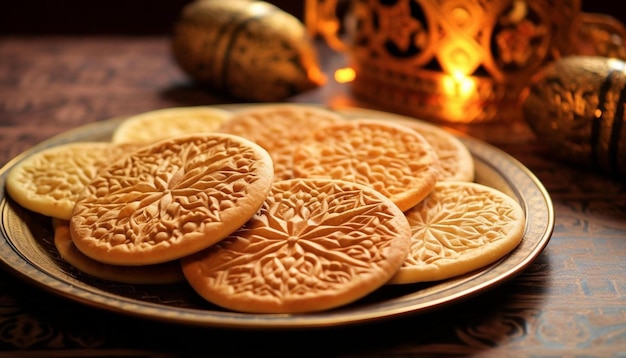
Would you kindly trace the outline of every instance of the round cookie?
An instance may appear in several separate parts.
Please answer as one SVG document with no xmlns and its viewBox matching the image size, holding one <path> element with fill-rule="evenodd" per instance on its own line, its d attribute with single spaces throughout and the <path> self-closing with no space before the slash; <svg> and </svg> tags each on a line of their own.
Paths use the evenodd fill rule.
<svg viewBox="0 0 626 358">
<path fill-rule="evenodd" d="M 171 138 L 146 146 L 101 170 L 88 185 L 83 195 L 76 203 L 70 222 L 71 235 L 74 243 L 81 252 L 97 261 L 119 265 L 146 265 L 171 261 L 203 249 L 217 242 L 241 226 L 258 210 L 270 189 L 273 178 L 273 167 L 268 153 L 256 144 L 241 137 L 217 133 L 200 133 Z"/>
<path fill-rule="evenodd" d="M 310 105 L 282 104 L 272 104 L 270 105 L 258 105 L 234 113 L 230 120 L 222 125 L 218 131 L 242 136 L 251 140 L 258 144 L 269 152 L 274 162 L 275 172 L 275 180 L 293 179 L 292 166 L 292 154 L 296 145 L 309 136 L 311 132 L 322 126 L 343 121 L 343 117 L 332 111 Z"/>
<path fill-rule="evenodd" d="M 389 121 L 404 125 L 417 131 L 431 144 L 439 159 L 441 171 L 437 180 L 446 181 L 466 181 L 471 182 L 475 180 L 475 168 L 472 154 L 464 143 L 447 129 L 436 125 L 413 118 L 390 113 L 382 113 L 378 111 L 361 108 L 351 108 L 337 111 L 348 118 L 360 118 L 375 119 Z"/>
<path fill-rule="evenodd" d="M 371 188 L 355 183 L 330 179 L 293 179 L 275 182 L 267 199 L 257 214 L 244 226 L 216 245 L 181 260 L 184 274 L 193 288 L 208 301 L 232 310 L 257 313 L 295 313 L 319 311 L 350 303 L 364 296 L 385 284 L 403 262 L 408 252 L 410 230 L 406 217 L 390 200 Z"/>
<path fill-rule="evenodd" d="M 186 282 L 178 260 L 160 264 L 141 266 L 121 266 L 105 264 L 94 260 L 86 256 L 79 251 L 72 242 L 69 227 L 69 222 L 64 220 L 53 220 L 54 234 L 54 243 L 57 250 L 62 259 L 78 270 L 86 274 L 96 278 L 123 283 L 132 284 L 159 285 Z"/>
<path fill-rule="evenodd" d="M 442 128 L 415 120 L 391 117 L 393 122 L 404 125 L 415 130 L 423 136 L 431 145 L 439 158 L 440 168 L 439 181 L 462 181 L 473 182 L 475 178 L 475 169 L 472 155 L 468 148 L 459 139 L 449 132 Z"/>
<path fill-rule="evenodd" d="M 430 193 L 437 181 L 439 170 L 439 161 L 432 147 L 425 138 L 415 131 L 404 126 L 380 120 L 356 119 L 325 126 L 314 132 L 310 138 L 297 146 L 293 156 L 293 169 L 295 177 L 316 178 L 331 178 L 351 181 L 371 186 L 388 197 L 404 211 L 414 206 Z"/>
<path fill-rule="evenodd" d="M 170 137 L 181 135 L 203 132 L 213 132 L 231 116 L 231 112 L 214 107 L 202 106 L 197 107 L 178 107 L 161 109 L 142 113 L 126 118 L 115 130 L 112 136 L 112 142 L 117 143 L 149 143 Z"/>
<path fill-rule="evenodd" d="M 131 150 L 138 149 L 136 145 L 116 145 L 104 142 L 77 142 L 52 147 L 33 154 L 16 164 L 8 174 L 6 182 L 6 189 L 9 195 L 20 205 L 32 211 L 48 216 L 66 220 L 70 219 L 75 202 L 87 184 L 102 167 L 117 159 Z"/>
<path fill-rule="evenodd" d="M 439 182 L 432 193 L 419 204 L 405 213 L 412 229 L 411 250 L 404 263 L 389 283 L 401 284 L 442 280 L 461 275 L 488 265 L 500 259 L 513 250 L 521 242 L 525 228 L 525 214 L 520 205 L 512 198 L 496 189 L 481 184 L 466 182 Z"/>
</svg>

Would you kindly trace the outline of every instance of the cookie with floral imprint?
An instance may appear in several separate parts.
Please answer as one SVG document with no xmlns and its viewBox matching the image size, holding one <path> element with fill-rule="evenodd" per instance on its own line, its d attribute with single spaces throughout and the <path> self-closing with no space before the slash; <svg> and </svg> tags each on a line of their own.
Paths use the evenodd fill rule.
<svg viewBox="0 0 626 358">
<path fill-rule="evenodd" d="M 200 133 L 170 138 L 145 146 L 102 169 L 88 184 L 74 207 L 70 221 L 70 231 L 73 242 L 82 253 L 97 261 L 110 264 L 133 266 L 156 264 L 178 259 L 203 249 L 219 241 L 237 229 L 256 213 L 268 194 L 274 177 L 272 160 L 266 150 L 245 138 L 221 133 Z"/>
<path fill-rule="evenodd" d="M 257 105 L 243 109 L 234 113 L 232 117 L 220 127 L 218 131 L 241 136 L 249 139 L 260 145 L 270 153 L 274 162 L 276 180 L 293 179 L 293 153 L 297 145 L 312 134 L 312 132 L 323 126 L 344 121 L 344 117 L 332 111 L 319 106 L 299 104 L 268 104 L 266 105 Z"/>
<path fill-rule="evenodd" d="M 392 200 L 401 210 L 405 211 L 416 205 L 431 192 L 438 180 L 440 173 L 439 159 L 431 144 L 418 132 L 405 126 L 383 120 L 369 119 L 354 119 L 324 126 L 315 131 L 295 148 L 293 155 L 293 172 L 296 177 L 309 178 L 330 178 L 351 181 L 370 186 Z"/>
<path fill-rule="evenodd" d="M 372 188 L 361 184 L 333 179 L 296 179 L 275 182 L 267 199 L 257 214 L 241 228 L 212 247 L 182 259 L 183 272 L 188 281 L 198 294 L 208 301 L 231 310 L 254 313 L 298 313 L 322 311 L 348 304 L 362 298 L 385 284 L 403 263 L 409 249 L 410 229 L 406 217 L 392 201 Z"/>
<path fill-rule="evenodd" d="M 438 183 L 432 193 L 419 204 L 404 213 L 410 224 L 412 233 L 411 248 L 406 260 L 390 282 L 394 284 L 404 284 L 444 280 L 474 271 L 497 261 L 515 249 L 523 239 L 526 221 L 524 210 L 516 200 L 496 189 L 478 183 L 445 181 Z"/>
</svg>

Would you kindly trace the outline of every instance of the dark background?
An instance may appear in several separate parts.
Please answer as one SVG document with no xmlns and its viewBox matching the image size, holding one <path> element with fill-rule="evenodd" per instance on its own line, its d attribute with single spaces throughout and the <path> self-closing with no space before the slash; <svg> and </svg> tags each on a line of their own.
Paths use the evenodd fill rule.
<svg viewBox="0 0 626 358">
<path fill-rule="evenodd" d="M 175 20 L 183 6 L 192 0 L 34 0 L 3 0 L 0 6 L 0 34 L 21 34 L 26 35 L 49 34 L 126 34 L 145 35 L 169 33 Z M 584 11 L 609 14 L 626 23 L 626 7 L 622 0 L 582 0 L 582 7 Z M 267 0 L 302 19 L 304 4 L 304 0 Z"/>
<path fill-rule="evenodd" d="M 0 34 L 124 34 L 143 35 L 162 34 L 169 33 L 182 7 L 193 0 L 2 0 L 0 7 Z M 268 2 L 277 4 L 283 9 L 302 19 L 304 0 L 269 0 Z"/>
</svg>

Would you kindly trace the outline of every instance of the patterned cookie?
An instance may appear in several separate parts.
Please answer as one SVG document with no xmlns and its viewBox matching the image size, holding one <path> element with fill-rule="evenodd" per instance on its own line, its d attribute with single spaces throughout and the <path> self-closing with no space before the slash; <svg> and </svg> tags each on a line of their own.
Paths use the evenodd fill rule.
<svg viewBox="0 0 626 358">
<path fill-rule="evenodd" d="M 513 250 L 521 242 L 525 227 L 525 214 L 520 205 L 512 198 L 496 189 L 475 183 L 463 182 L 439 182 L 432 193 L 421 203 L 405 213 L 412 229 L 412 238 L 411 251 L 403 265 L 389 283 L 410 283 L 443 280 L 470 272 L 490 264 L 500 259 Z"/>
<path fill-rule="evenodd" d="M 117 143 L 149 143 L 170 137 L 201 132 L 210 132 L 214 131 L 231 116 L 231 112 L 213 107 L 197 106 L 199 107 L 179 107 L 162 109 L 141 113 L 127 118 L 117 127 L 112 136 L 112 142 Z"/>
<path fill-rule="evenodd" d="M 475 180 L 475 169 L 472 154 L 462 141 L 454 135 L 447 129 L 413 118 L 400 115 L 361 108 L 351 108 L 337 111 L 348 118 L 365 118 L 372 119 L 387 120 L 404 125 L 418 131 L 433 147 L 439 159 L 441 171 L 437 180 L 448 181 L 466 181 L 471 182 Z"/>
<path fill-rule="evenodd" d="M 294 175 L 298 177 L 317 178 L 327 177 L 351 181 L 368 185 L 390 198 L 403 211 L 413 207 L 429 194 L 436 184 L 439 171 L 439 161 L 432 147 L 425 138 L 415 131 L 404 126 L 385 121 L 364 119 L 360 120 L 355 119 L 323 127 L 314 132 L 310 138 L 297 146 L 293 156 Z"/>
<path fill-rule="evenodd" d="M 455 136 L 442 128 L 426 123 L 415 120 L 395 118 L 395 116 L 392 121 L 406 126 L 415 130 L 422 135 L 432 146 L 438 156 L 441 170 L 438 179 L 442 181 L 463 181 L 472 182 L 475 178 L 475 171 L 473 158 L 471 153 L 467 147 Z"/>
<path fill-rule="evenodd" d="M 364 296 L 385 284 L 403 262 L 408 252 L 410 230 L 406 217 L 390 200 L 371 188 L 355 183 L 329 179 L 293 179 L 275 182 L 269 196 L 260 210 L 245 226 L 211 248 L 182 259 L 183 272 L 192 287 L 205 299 L 220 306 L 237 311 L 261 313 L 293 313 L 319 311 L 350 303 Z"/>
<path fill-rule="evenodd" d="M 146 265 L 171 261 L 205 248 L 217 242 L 240 227 L 258 210 L 270 189 L 273 178 L 273 167 L 268 153 L 256 144 L 241 137 L 217 133 L 200 133 L 171 138 L 146 146 L 101 170 L 88 185 L 83 195 L 76 203 L 70 223 L 71 236 L 77 248 L 86 255 L 97 261 L 119 265 Z"/>
<path fill-rule="evenodd" d="M 79 251 L 72 242 L 69 227 L 69 222 L 64 220 L 53 220 L 54 234 L 54 243 L 57 250 L 62 259 L 78 270 L 93 277 L 116 282 L 132 284 L 168 284 L 186 282 L 178 260 L 155 265 L 137 266 L 121 266 L 105 264 L 94 260 L 86 256 Z"/>
<path fill-rule="evenodd" d="M 9 195 L 20 205 L 32 211 L 52 217 L 69 220 L 76 201 L 87 184 L 96 174 L 99 169 L 117 159 L 130 150 L 139 148 L 133 145 L 118 145 L 102 142 L 79 142 L 52 147 L 33 154 L 15 165 L 8 174 L 6 184 L 6 189 Z"/>
<path fill-rule="evenodd" d="M 316 106 L 289 104 L 274 104 L 272 105 L 259 105 L 235 113 L 231 119 L 223 124 L 219 131 L 245 137 L 260 145 L 270 153 L 274 162 L 275 172 L 275 180 L 293 179 L 292 168 L 292 154 L 295 146 L 310 134 L 314 130 L 324 125 L 344 121 L 343 117 L 331 111 Z"/>
</svg>

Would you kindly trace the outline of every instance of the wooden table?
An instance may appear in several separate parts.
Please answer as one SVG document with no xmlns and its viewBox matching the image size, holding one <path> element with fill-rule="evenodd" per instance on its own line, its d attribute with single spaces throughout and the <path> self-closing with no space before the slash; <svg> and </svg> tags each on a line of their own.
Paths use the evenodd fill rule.
<svg viewBox="0 0 626 358">
<path fill-rule="evenodd" d="M 536 175 L 549 191 L 555 207 L 556 223 L 552 238 L 543 252 L 523 273 L 491 290 L 431 312 L 357 326 L 288 331 L 255 331 L 192 327 L 131 318 L 75 303 L 23 282 L 5 272 L 0 275 L 0 356 L 99 356 L 206 355 L 219 356 L 266 355 L 365 356 L 375 357 L 458 354 L 488 356 L 626 356 L 626 186 L 623 180 L 610 179 L 587 169 L 578 169 L 552 159 L 549 152 L 523 123 L 475 128 L 459 128 L 498 147 L 518 159 Z M 0 37 L 0 166 L 42 140 L 84 124 L 164 107 L 226 103 L 233 101 L 193 86 L 170 59 L 168 37 Z M 329 104 L 338 101 L 357 104 L 344 86 L 332 84 L 292 98 L 288 101 Z M 340 63 L 341 57 L 325 52 L 321 63 L 327 71 Z"/>
</svg>

